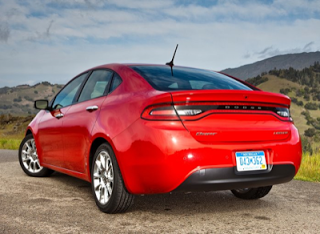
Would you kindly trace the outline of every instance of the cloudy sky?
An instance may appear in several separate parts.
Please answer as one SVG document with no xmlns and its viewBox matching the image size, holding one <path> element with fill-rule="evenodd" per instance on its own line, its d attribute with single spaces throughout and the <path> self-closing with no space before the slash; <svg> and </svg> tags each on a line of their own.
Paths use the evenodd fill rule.
<svg viewBox="0 0 320 234">
<path fill-rule="evenodd" d="M 0 0 L 0 87 L 22 84 L 34 84 L 40 81 L 48 81 L 52 83 L 65 83 L 77 74 L 88 68 L 105 63 L 126 63 L 130 62 L 163 64 L 170 61 L 176 44 L 180 44 L 174 64 L 217 70 L 240 66 L 280 54 L 320 51 L 320 0 L 270 0 L 261 1 L 239 0 L 205 0 L 201 1 L 159 0 L 22 0 Z"/>
</svg>

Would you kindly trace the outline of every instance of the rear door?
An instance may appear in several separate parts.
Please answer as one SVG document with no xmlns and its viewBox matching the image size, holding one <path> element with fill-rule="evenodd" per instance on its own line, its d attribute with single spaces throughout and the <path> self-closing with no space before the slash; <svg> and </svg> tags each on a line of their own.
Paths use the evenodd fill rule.
<svg viewBox="0 0 320 234">
<path fill-rule="evenodd" d="M 83 88 L 76 104 L 72 105 L 63 119 L 63 129 L 64 133 L 62 137 L 64 148 L 64 168 L 81 173 L 85 173 L 87 158 L 90 148 L 91 132 L 95 124 L 97 118 L 100 112 L 100 109 L 105 99 L 113 74 L 113 72 L 109 70 L 94 70 L 88 79 Z"/>
</svg>

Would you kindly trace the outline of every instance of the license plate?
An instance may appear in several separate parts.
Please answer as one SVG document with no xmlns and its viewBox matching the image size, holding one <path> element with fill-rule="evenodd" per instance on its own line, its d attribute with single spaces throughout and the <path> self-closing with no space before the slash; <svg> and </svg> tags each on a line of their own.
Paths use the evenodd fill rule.
<svg viewBox="0 0 320 234">
<path fill-rule="evenodd" d="M 245 152 L 236 152 L 236 156 L 237 170 L 240 171 L 247 171 L 262 170 L 266 170 L 267 168 L 266 160 L 264 151 L 247 151 Z"/>
</svg>

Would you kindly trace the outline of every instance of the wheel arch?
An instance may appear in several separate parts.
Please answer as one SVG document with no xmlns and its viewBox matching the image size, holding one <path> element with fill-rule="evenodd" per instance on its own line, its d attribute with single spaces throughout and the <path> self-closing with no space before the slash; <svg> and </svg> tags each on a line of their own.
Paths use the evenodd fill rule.
<svg viewBox="0 0 320 234">
<path fill-rule="evenodd" d="M 121 169 L 118 161 L 117 152 L 111 140 L 106 139 L 106 137 L 102 136 L 97 136 L 92 142 L 90 148 L 88 162 L 87 170 L 88 174 L 88 178 L 91 183 L 91 172 L 93 157 L 96 151 L 101 144 L 106 143 L 110 146 L 113 151 L 113 152 L 115 155 L 115 157 L 119 166 L 119 167 L 121 174 L 123 173 Z"/>
<path fill-rule="evenodd" d="M 33 133 L 31 129 L 29 127 L 26 131 L 25 136 L 29 135 L 33 135 Z"/>
<path fill-rule="evenodd" d="M 91 181 L 91 172 L 93 157 L 95 153 L 95 152 L 100 145 L 104 143 L 108 143 L 110 145 L 108 141 L 105 138 L 101 137 L 97 137 L 92 143 L 90 147 L 89 155 L 88 162 L 89 160 L 88 167 L 88 175 L 90 183 Z"/>
</svg>

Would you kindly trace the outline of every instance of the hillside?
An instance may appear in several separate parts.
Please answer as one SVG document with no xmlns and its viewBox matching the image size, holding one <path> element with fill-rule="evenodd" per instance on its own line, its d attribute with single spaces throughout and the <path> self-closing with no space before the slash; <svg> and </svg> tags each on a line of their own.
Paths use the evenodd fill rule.
<svg viewBox="0 0 320 234">
<path fill-rule="evenodd" d="M 291 67 L 297 70 L 301 70 L 314 64 L 315 61 L 320 61 L 320 51 L 315 52 L 303 53 L 293 54 L 279 55 L 250 64 L 242 66 L 235 68 L 229 68 L 221 71 L 225 73 L 239 78 L 245 80 L 248 78 L 254 77 L 264 72 L 268 72 L 274 68 L 279 69 L 288 69 Z"/>
<path fill-rule="evenodd" d="M 43 82 L 37 84 L 33 86 L 25 85 L 21 85 L 14 87 L 6 87 L 0 88 L 0 115 L 9 113 L 15 115 L 28 115 L 37 113 L 37 111 L 34 107 L 34 100 L 39 99 L 51 99 L 62 87 L 62 85 L 56 85 L 58 84 L 53 85 L 48 82 Z"/>
<path fill-rule="evenodd" d="M 290 111 L 295 124 L 299 130 L 301 136 L 303 136 L 304 150 L 312 152 L 320 150 L 320 63 L 318 62 L 308 68 L 305 68 L 300 71 L 292 68 L 286 69 L 272 70 L 260 76 L 260 75 L 246 80 L 248 82 L 255 85 L 265 91 L 277 93 L 282 93 L 290 97 L 292 101 Z"/>
</svg>

